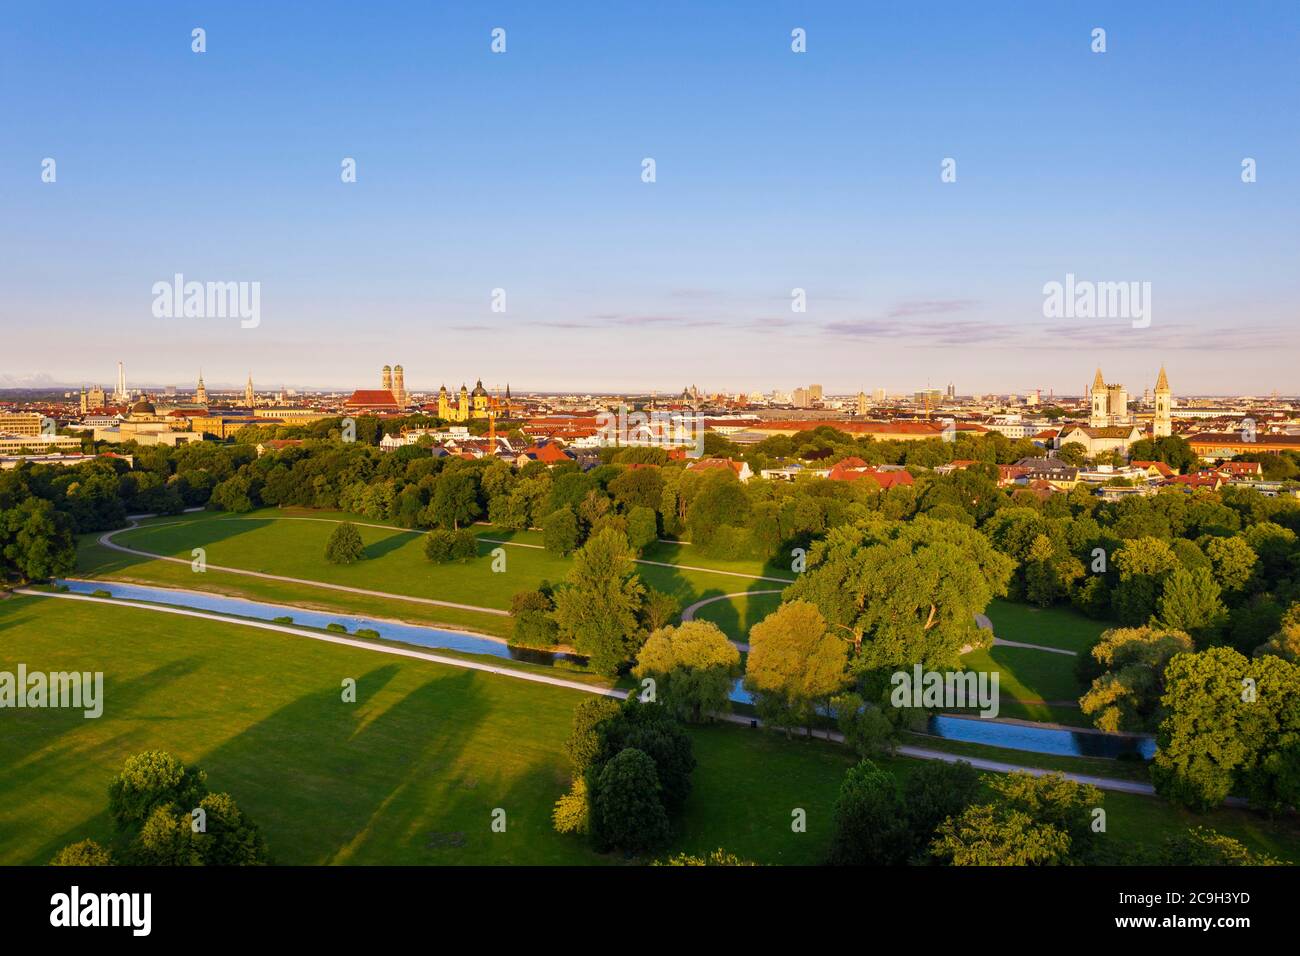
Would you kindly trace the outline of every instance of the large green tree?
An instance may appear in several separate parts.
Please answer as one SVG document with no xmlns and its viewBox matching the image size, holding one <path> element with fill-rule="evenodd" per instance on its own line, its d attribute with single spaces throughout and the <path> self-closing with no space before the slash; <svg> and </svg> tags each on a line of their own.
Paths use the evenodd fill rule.
<svg viewBox="0 0 1300 956">
<path fill-rule="evenodd" d="M 641 638 L 638 617 L 646 591 L 636 572 L 633 554 L 625 535 L 612 528 L 606 528 L 594 536 L 574 554 L 573 564 L 566 576 L 566 584 L 555 591 L 555 617 L 561 640 L 573 645 L 578 652 L 588 656 L 592 668 L 603 674 L 614 674 L 637 652 Z"/>
<path fill-rule="evenodd" d="M 633 675 L 639 680 L 654 679 L 658 700 L 681 719 L 698 722 L 713 713 L 729 710 L 732 685 L 740 670 L 740 653 L 716 624 L 702 620 L 694 620 L 675 627 L 664 627 L 652 632 L 638 653 Z"/>
<path fill-rule="evenodd" d="M 930 668 L 957 668 L 963 647 L 980 645 L 987 639 L 976 625 L 975 614 L 983 611 L 993 597 L 1005 593 L 1015 562 L 996 551 L 982 533 L 957 522 L 932 520 L 922 516 L 908 522 L 870 518 L 833 530 L 810 551 L 808 571 L 786 591 L 786 598 L 814 603 L 834 631 L 850 640 L 856 667 L 865 670 L 911 666 L 918 663 Z"/>
<path fill-rule="evenodd" d="M 752 628 L 749 637 L 750 649 L 746 664 L 744 685 L 753 697 L 760 716 L 770 723 L 787 728 L 805 726 L 810 734 L 818 706 L 828 706 L 831 699 L 848 686 L 850 679 L 847 673 L 848 643 L 828 631 L 826 622 L 816 605 L 806 601 L 797 600 L 784 603 Z"/>
</svg>

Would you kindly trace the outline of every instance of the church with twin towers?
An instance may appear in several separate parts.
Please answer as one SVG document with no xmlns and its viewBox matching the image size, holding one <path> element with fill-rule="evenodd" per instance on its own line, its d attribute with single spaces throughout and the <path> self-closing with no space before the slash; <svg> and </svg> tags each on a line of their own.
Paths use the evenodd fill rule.
<svg viewBox="0 0 1300 956">
<path fill-rule="evenodd" d="M 1134 418 L 1128 408 L 1129 400 L 1127 390 L 1122 384 L 1106 382 L 1099 367 L 1089 392 L 1091 408 L 1089 426 L 1093 428 L 1104 428 L 1134 424 Z M 1165 368 L 1161 366 L 1154 392 L 1154 411 L 1151 437 L 1158 438 L 1172 436 L 1172 395 Z"/>
</svg>

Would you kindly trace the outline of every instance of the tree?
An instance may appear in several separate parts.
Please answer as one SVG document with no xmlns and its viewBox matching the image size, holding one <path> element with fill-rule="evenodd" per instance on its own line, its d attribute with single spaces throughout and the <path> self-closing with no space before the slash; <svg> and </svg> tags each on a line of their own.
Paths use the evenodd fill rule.
<svg viewBox="0 0 1300 956">
<path fill-rule="evenodd" d="M 462 524 L 474 521 L 481 513 L 477 495 L 477 485 L 472 472 L 465 469 L 445 472 L 438 478 L 428 510 L 429 522 L 437 527 L 458 530 Z"/>
<path fill-rule="evenodd" d="M 653 510 L 657 509 L 662 499 L 665 482 L 659 467 L 640 467 L 628 469 L 609 483 L 608 490 L 614 501 L 622 510 L 629 513 L 637 507 L 644 507 Z"/>
<path fill-rule="evenodd" d="M 1166 668 L 1164 706 L 1168 713 L 1159 729 L 1152 778 L 1158 792 L 1177 803 L 1197 809 L 1218 807 L 1233 790 L 1242 790 L 1253 805 L 1273 812 L 1296 805 L 1300 798 L 1300 666 L 1270 654 L 1250 660 L 1231 648 L 1215 647 L 1202 652 L 1175 656 Z"/>
<path fill-rule="evenodd" d="M 930 850 L 936 860 L 956 866 L 1026 866 L 1063 865 L 1068 859 L 1069 837 L 1049 824 L 1037 823 L 1027 814 L 991 804 L 970 806 L 957 816 L 947 820 L 939 826 Z"/>
<path fill-rule="evenodd" d="M 546 516 L 542 522 L 544 547 L 547 551 L 564 556 L 574 551 L 578 546 L 580 536 L 577 517 L 573 510 L 566 505 Z"/>
<path fill-rule="evenodd" d="M 1156 612 L 1164 578 L 1178 566 L 1177 559 L 1168 544 L 1157 538 L 1147 536 L 1129 540 L 1115 553 L 1114 560 L 1120 577 L 1112 596 L 1114 610 L 1121 623 L 1133 626 L 1146 625 Z"/>
<path fill-rule="evenodd" d="M 645 590 L 636 573 L 631 550 L 624 536 L 613 529 L 604 529 L 575 553 L 572 566 L 566 576 L 566 585 L 556 591 L 554 614 L 561 638 L 589 657 L 590 666 L 599 673 L 613 675 L 636 652 L 639 640 L 638 616 Z"/>
<path fill-rule="evenodd" d="M 996 798 L 990 803 L 972 805 L 940 825 L 930 849 L 934 858 L 956 865 L 1060 865 L 1092 862 L 1101 850 L 1098 838 L 1092 830 L 1093 811 L 1101 806 L 1103 796 L 1097 788 L 1072 781 L 1058 773 L 1036 776 L 1020 771 L 991 779 Z"/>
<path fill-rule="evenodd" d="M 797 600 L 783 604 L 751 629 L 744 687 L 753 695 L 757 709 L 766 720 L 783 727 L 806 726 L 810 735 L 817 704 L 828 704 L 831 698 L 847 686 L 848 644 L 828 632 L 826 622 L 818 608 L 810 602 Z"/>
<path fill-rule="evenodd" d="M 252 483 L 250 477 L 244 474 L 237 474 L 217 484 L 212 491 L 209 501 L 211 507 L 236 513 L 246 513 L 255 507 L 252 491 Z"/>
<path fill-rule="evenodd" d="M 629 748 L 637 749 L 651 758 L 655 765 L 663 803 L 667 810 L 674 813 L 683 807 L 691 790 L 691 776 L 696 765 L 690 736 L 668 710 L 656 704 L 642 704 L 633 694 L 622 705 L 617 715 L 596 725 L 598 750 L 588 769 L 588 781 L 590 786 L 596 773 L 618 754 Z"/>
<path fill-rule="evenodd" d="M 730 694 L 735 677 L 739 674 L 739 652 L 717 625 L 707 621 L 695 620 L 673 627 L 663 627 L 653 632 L 639 651 L 632 673 L 639 680 L 654 679 L 658 700 L 681 719 L 698 722 L 713 712 L 729 710 Z"/>
<path fill-rule="evenodd" d="M 742 860 L 734 854 L 726 851 L 721 847 L 704 856 L 681 853 L 653 863 L 657 866 L 726 866 L 730 867 L 749 866 L 756 866 L 757 864 Z"/>
<path fill-rule="evenodd" d="M 118 776 L 109 785 L 109 810 L 116 826 L 121 831 L 141 826 L 156 807 L 168 804 L 190 808 L 196 807 L 206 792 L 206 773 L 198 767 L 187 767 L 169 753 L 162 751 L 147 751 L 128 758 Z"/>
<path fill-rule="evenodd" d="M 1155 620 L 1164 628 L 1183 631 L 1192 635 L 1203 645 L 1218 634 L 1227 622 L 1227 610 L 1220 599 L 1221 590 L 1209 568 L 1200 567 L 1189 570 L 1181 566 L 1173 569 L 1163 582 Z"/>
<path fill-rule="evenodd" d="M 110 851 L 93 840 L 86 839 L 69 845 L 58 852 L 50 862 L 50 866 L 109 866 L 113 865 L 112 855 Z"/>
<path fill-rule="evenodd" d="M 555 802 L 552 814 L 553 828 L 560 833 L 572 833 L 587 834 L 590 829 L 590 809 L 588 788 L 584 776 L 576 776 L 573 781 L 570 790 Z"/>
<path fill-rule="evenodd" d="M 241 866 L 264 865 L 271 862 L 265 840 L 258 826 L 250 820 L 228 793 L 207 794 L 198 804 L 204 815 L 205 831 L 196 836 L 200 858 L 205 866 Z"/>
<path fill-rule="evenodd" d="M 628 748 L 613 757 L 601 771 L 592 802 L 590 822 L 592 834 L 599 851 L 615 849 L 634 854 L 651 852 L 663 846 L 672 834 L 667 814 L 659 794 L 660 786 L 654 761 L 644 753 L 634 748 Z"/>
<path fill-rule="evenodd" d="M 906 522 L 872 517 L 830 531 L 810 552 L 807 572 L 786 591 L 786 599 L 813 602 L 835 633 L 851 643 L 855 670 L 862 671 L 911 666 L 918 663 L 932 669 L 957 669 L 962 648 L 981 645 L 988 640 L 975 623 L 975 613 L 982 612 L 992 598 L 1005 593 L 1015 562 L 995 550 L 981 532 L 956 522 L 934 520 L 921 516 Z"/>
<path fill-rule="evenodd" d="M 1050 825 L 1069 838 L 1069 858 L 1072 863 L 1092 863 L 1100 849 L 1100 838 L 1093 829 L 1094 811 L 1102 807 L 1104 796 L 1097 787 L 1072 780 L 1059 773 L 1035 775 L 1024 772 L 1014 772 L 992 778 L 991 784 L 1002 805 L 1013 811 L 1024 813 L 1037 823 Z"/>
<path fill-rule="evenodd" d="M 617 717 L 621 711 L 620 703 L 611 698 L 601 696 L 584 699 L 575 707 L 570 735 L 565 746 L 575 777 L 584 775 L 600 752 L 601 743 L 597 728 L 603 722 Z"/>
<path fill-rule="evenodd" d="M 1076 442 L 1070 442 L 1061 446 L 1056 456 L 1059 460 L 1075 467 L 1083 467 L 1087 458 L 1087 449 L 1083 444 Z"/>
<path fill-rule="evenodd" d="M 336 525 L 328 540 L 325 552 L 325 560 L 337 564 L 351 564 L 364 559 L 364 545 L 357 529 L 351 522 L 344 521 Z"/>
<path fill-rule="evenodd" d="M 1199 826 L 1189 829 L 1185 834 L 1166 838 L 1160 861 L 1164 866 L 1266 866 L 1279 865 L 1279 861 L 1265 854 L 1254 852 L 1234 838 L 1221 834 L 1209 827 Z"/>
<path fill-rule="evenodd" d="M 1190 652 L 1194 649 L 1191 637 L 1183 631 L 1148 627 L 1112 629 L 1105 631 L 1091 649 L 1090 658 L 1101 671 L 1079 701 L 1082 712 L 1093 718 L 1094 725 L 1100 730 L 1141 732 L 1155 729 L 1162 716 L 1160 706 L 1165 690 L 1164 673 L 1169 660 L 1177 654 Z"/>
<path fill-rule="evenodd" d="M 910 836 L 909 853 L 915 858 L 923 859 L 928 856 L 929 847 L 940 824 L 947 819 L 958 815 L 975 802 L 981 787 L 979 774 L 967 761 L 958 760 L 953 762 L 939 761 L 922 761 L 903 778 L 901 800 Z"/>
<path fill-rule="evenodd" d="M 130 861 L 133 865 L 174 867 L 202 865 L 202 856 L 192 827 L 190 814 L 182 810 L 172 803 L 165 803 L 153 808 L 130 846 Z"/>
<path fill-rule="evenodd" d="M 658 540 L 658 529 L 656 512 L 651 508 L 643 506 L 634 506 L 629 513 L 627 520 L 627 532 L 630 545 L 639 553 Z"/>
<path fill-rule="evenodd" d="M 1228 537 L 1211 537 L 1205 544 L 1205 552 L 1210 560 L 1216 580 L 1225 594 L 1231 597 L 1245 593 L 1249 589 L 1258 557 L 1242 536 L 1235 535 Z"/>
<path fill-rule="evenodd" d="M 0 512 L 0 577 L 15 573 L 23 581 L 40 580 L 69 573 L 76 565 L 76 550 L 72 520 L 47 500 L 30 496 L 13 508 Z"/>
<path fill-rule="evenodd" d="M 554 605 L 548 592 L 541 590 L 518 592 L 512 599 L 510 612 L 513 622 L 511 642 L 516 645 L 527 647 L 550 647 L 556 643 L 557 629 L 551 615 Z"/>
<path fill-rule="evenodd" d="M 892 774 L 881 770 L 868 760 L 864 760 L 848 771 L 842 784 L 834 810 L 832 835 L 828 861 L 832 865 L 876 866 L 899 865 L 906 862 L 911 848 L 911 841 L 905 818 L 905 811 L 896 781 Z"/>
<path fill-rule="evenodd" d="M 457 530 L 433 529 L 425 534 L 424 552 L 427 559 L 434 563 L 449 563 L 453 561 L 465 562 L 478 556 L 478 539 L 472 529 L 466 528 Z"/>
<path fill-rule="evenodd" d="M 1300 663 L 1300 602 L 1294 603 L 1281 617 L 1278 630 L 1271 638 L 1254 649 L 1253 656 L 1273 655 L 1294 663 Z"/>
</svg>

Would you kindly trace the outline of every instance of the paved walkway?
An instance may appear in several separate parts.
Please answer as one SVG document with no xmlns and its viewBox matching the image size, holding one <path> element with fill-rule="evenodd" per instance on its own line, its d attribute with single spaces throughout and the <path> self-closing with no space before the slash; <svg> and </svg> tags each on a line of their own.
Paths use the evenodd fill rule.
<svg viewBox="0 0 1300 956">
<path fill-rule="evenodd" d="M 477 612 L 499 616 L 509 616 L 509 611 L 470 605 L 461 603 L 354 587 L 217 565 L 209 563 L 205 567 L 212 570 L 269 580 L 362 595 Z M 151 559 L 187 565 L 193 564 L 189 559 L 171 557 L 124 546 L 111 541 L 113 535 L 136 528 L 137 524 L 133 521 L 129 527 L 106 532 L 99 537 L 98 543 L 113 550 Z M 326 520 L 322 519 L 292 519 L 297 520 Z"/>
<path fill-rule="evenodd" d="M 633 559 L 635 563 L 753 580 L 792 584 L 795 580 L 723 570 L 715 568 L 677 564 L 637 558 Z M 131 526 L 107 532 L 99 538 L 100 543 L 118 550 L 165 560 L 188 562 L 184 559 L 170 558 L 113 544 L 108 540 L 112 535 L 132 530 L 138 526 L 136 519 L 154 517 L 158 515 L 130 515 Z M 278 515 L 271 517 L 251 516 L 253 517 L 233 516 L 222 520 L 309 521 L 342 524 L 344 519 L 317 518 L 302 516 Z M 408 529 L 389 525 L 352 521 L 355 526 L 373 528 L 400 533 L 423 535 L 430 532 L 420 529 Z M 479 542 L 538 550 L 545 550 L 543 545 L 499 539 L 480 537 Z M 206 509 L 187 509 L 187 512 Z M 162 527 L 162 524 L 149 527 Z M 227 571 L 235 569 L 220 568 Z M 484 525 L 481 521 L 475 525 Z"/>
<path fill-rule="evenodd" d="M 182 608 L 137 603 L 118 599 L 41 591 L 21 588 L 14 591 L 28 596 L 109 604 L 149 612 L 162 613 L 266 630 L 379 653 L 415 659 L 624 700 L 630 691 L 592 685 L 562 678 L 441 655 L 425 651 L 385 645 L 284 625 Z M 897 749 L 900 754 L 916 758 L 948 762 L 967 761 L 976 769 L 1000 772 L 1025 772 L 1039 777 L 1054 772 L 1047 770 L 907 745 Z M 1069 779 L 1114 791 L 1153 795 L 1150 784 L 1060 771 Z M 727 722 L 748 726 L 755 720 L 742 714 L 717 715 Z M 817 737 L 844 743 L 843 734 L 828 730 Z"/>
</svg>

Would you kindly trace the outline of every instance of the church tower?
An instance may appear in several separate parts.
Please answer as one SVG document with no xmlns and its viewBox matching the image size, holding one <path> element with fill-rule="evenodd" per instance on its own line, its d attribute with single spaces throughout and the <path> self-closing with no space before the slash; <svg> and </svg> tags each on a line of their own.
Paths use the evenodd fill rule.
<svg viewBox="0 0 1300 956">
<path fill-rule="evenodd" d="M 457 420 L 462 421 L 468 421 L 470 417 L 469 393 L 465 384 L 463 383 L 459 393 L 457 413 Z"/>
<path fill-rule="evenodd" d="M 200 370 L 194 399 L 196 404 L 208 405 L 208 396 L 201 371 Z"/>
<path fill-rule="evenodd" d="M 1162 365 L 1160 370 L 1155 390 L 1155 408 L 1152 434 L 1154 438 L 1168 437 L 1172 435 L 1172 395 L 1165 369 Z"/>
<path fill-rule="evenodd" d="M 250 372 L 244 390 L 244 401 L 246 406 L 251 409 L 255 404 L 255 395 L 252 377 Z"/>
<path fill-rule="evenodd" d="M 447 389 L 444 383 L 440 388 L 438 393 L 437 408 L 437 417 L 447 422 L 452 419 L 452 413 Z"/>
<path fill-rule="evenodd" d="M 1108 423 L 1107 390 L 1100 368 L 1098 368 L 1091 390 L 1091 406 L 1090 427 L 1105 427 Z"/>
<path fill-rule="evenodd" d="M 393 384 L 392 368 L 388 364 L 382 367 L 381 376 L 381 389 L 392 392 Z"/>
<path fill-rule="evenodd" d="M 407 397 L 404 385 L 404 372 L 403 368 L 400 364 L 393 367 L 392 374 L 392 392 L 395 400 L 399 408 L 405 408 L 407 401 Z"/>
</svg>

